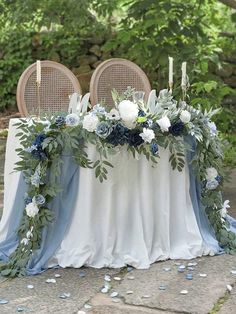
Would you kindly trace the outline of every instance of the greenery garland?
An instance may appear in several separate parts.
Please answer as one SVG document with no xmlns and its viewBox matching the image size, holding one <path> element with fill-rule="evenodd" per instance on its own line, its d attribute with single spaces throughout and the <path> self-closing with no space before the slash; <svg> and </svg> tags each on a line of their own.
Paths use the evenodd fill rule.
<svg viewBox="0 0 236 314">
<path fill-rule="evenodd" d="M 231 253 L 236 252 L 236 235 L 228 230 L 229 226 L 226 217 L 228 205 L 228 201 L 222 202 L 221 190 L 223 181 L 222 164 L 223 157 L 221 143 L 214 123 L 210 120 L 217 110 L 203 112 L 188 105 L 182 101 L 176 102 L 167 90 L 162 90 L 158 96 L 147 104 L 140 101 L 135 102 L 131 101 L 135 91 L 130 88 L 123 95 L 119 95 L 113 90 L 113 97 L 116 107 L 108 111 L 102 106 L 98 104 L 90 112 L 83 114 L 73 114 L 45 117 L 39 120 L 35 118 L 22 119 L 16 125 L 20 132 L 17 134 L 21 143 L 21 148 L 16 149 L 21 160 L 16 164 L 16 170 L 22 171 L 29 190 L 25 198 L 25 208 L 20 226 L 18 230 L 19 242 L 17 247 L 10 257 L 8 262 L 0 266 L 2 275 L 12 277 L 25 275 L 28 264 L 35 251 L 40 248 L 42 228 L 51 223 L 54 218 L 47 204 L 62 190 L 58 183 L 63 161 L 61 157 L 63 153 L 71 155 L 79 166 L 95 170 L 95 175 L 101 182 L 107 179 L 108 169 L 113 166 L 109 161 L 109 156 L 117 153 L 122 145 L 126 145 L 128 151 L 134 155 L 142 154 L 155 166 L 158 162 L 158 150 L 159 146 L 170 150 L 170 161 L 172 168 L 181 172 L 185 164 L 186 152 L 192 149 L 184 139 L 186 135 L 191 135 L 196 141 L 194 156 L 191 162 L 195 170 L 197 179 L 202 183 L 201 198 L 210 222 L 214 228 L 217 239 L 226 252 Z M 86 150 L 86 143 L 93 143 L 99 153 L 99 159 L 95 161 L 89 160 Z"/>
</svg>

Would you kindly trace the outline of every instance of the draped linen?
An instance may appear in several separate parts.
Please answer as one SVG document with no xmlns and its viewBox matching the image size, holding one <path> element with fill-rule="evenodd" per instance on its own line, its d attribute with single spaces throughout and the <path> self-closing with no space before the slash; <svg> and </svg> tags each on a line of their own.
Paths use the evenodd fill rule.
<svg viewBox="0 0 236 314">
<path fill-rule="evenodd" d="M 109 170 L 108 180 L 101 183 L 95 178 L 94 171 L 90 169 L 81 168 L 68 156 L 62 156 L 63 160 L 62 172 L 59 181 L 63 189 L 49 205 L 55 216 L 55 221 L 43 230 L 41 248 L 33 254 L 27 268 L 27 274 L 36 274 L 50 267 L 56 266 L 67 267 L 80 267 L 84 265 L 100 268 L 105 267 L 120 267 L 128 264 L 138 268 L 148 268 L 150 264 L 158 260 L 173 259 L 189 259 L 206 254 L 216 254 L 222 252 L 219 246 L 200 201 L 200 186 L 194 175 L 192 167 L 188 164 L 191 158 L 191 152 L 186 156 L 187 162 L 182 172 L 173 171 L 169 162 L 169 150 L 160 149 L 160 157 L 158 165 L 153 168 L 143 155 L 135 159 L 123 147 L 117 155 L 109 158 L 114 167 Z M 0 260 L 6 261 L 17 246 L 18 239 L 16 231 L 19 225 L 24 207 L 24 197 L 27 187 L 21 174 L 13 171 L 13 162 L 18 161 L 14 149 L 20 146 L 15 137 L 16 129 L 14 125 L 17 119 L 11 119 L 10 124 L 7 146 L 5 169 L 5 198 L 3 215 L 0 225 Z M 94 161 L 97 157 L 96 147 L 88 144 L 88 155 Z M 228 216 L 232 230 L 236 233 L 236 222 L 233 218 Z M 186 139 L 194 147 L 194 142 L 190 137 Z"/>
</svg>

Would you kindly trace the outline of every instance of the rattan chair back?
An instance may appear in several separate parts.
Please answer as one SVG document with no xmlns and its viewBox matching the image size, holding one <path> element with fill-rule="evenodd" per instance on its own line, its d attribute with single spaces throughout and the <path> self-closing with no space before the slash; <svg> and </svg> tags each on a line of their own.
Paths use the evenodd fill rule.
<svg viewBox="0 0 236 314">
<path fill-rule="evenodd" d="M 146 75 L 141 68 L 134 63 L 128 60 L 119 58 L 114 58 L 105 61 L 98 66 L 94 72 L 91 79 L 90 84 L 90 99 L 93 106 L 98 103 L 104 102 L 107 106 L 114 106 L 114 104 L 111 93 L 112 89 L 116 89 L 118 93 L 122 93 L 130 86 L 138 91 L 145 91 L 145 99 L 146 101 L 151 90 L 150 83 Z"/>
<path fill-rule="evenodd" d="M 46 112 L 67 112 L 69 104 L 69 96 L 75 92 L 81 93 L 82 91 L 79 82 L 73 73 L 65 66 L 56 62 L 45 60 L 47 61 L 41 61 L 41 83 L 39 91 L 40 99 L 40 109 L 41 113 Z M 17 105 L 20 113 L 23 117 L 28 115 L 35 114 L 38 109 L 38 103 L 36 79 L 36 62 L 27 68 L 22 74 L 19 80 L 17 88 Z"/>
</svg>

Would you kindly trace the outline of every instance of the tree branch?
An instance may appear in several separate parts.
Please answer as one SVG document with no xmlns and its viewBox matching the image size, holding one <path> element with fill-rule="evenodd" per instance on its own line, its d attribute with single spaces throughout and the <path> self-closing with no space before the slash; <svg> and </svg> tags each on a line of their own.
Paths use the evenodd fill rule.
<svg viewBox="0 0 236 314">
<path fill-rule="evenodd" d="M 236 10 L 236 0 L 220 0 L 218 1 Z"/>
</svg>

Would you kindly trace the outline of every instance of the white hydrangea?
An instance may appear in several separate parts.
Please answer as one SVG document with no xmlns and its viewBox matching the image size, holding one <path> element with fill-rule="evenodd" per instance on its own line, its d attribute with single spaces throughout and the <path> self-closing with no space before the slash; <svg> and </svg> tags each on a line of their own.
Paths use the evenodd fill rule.
<svg viewBox="0 0 236 314">
<path fill-rule="evenodd" d="M 168 132 L 169 128 L 171 125 L 169 118 L 166 116 L 162 117 L 161 119 L 157 120 L 157 122 L 160 127 L 162 132 Z"/>
<path fill-rule="evenodd" d="M 121 118 L 124 122 L 125 125 L 129 128 L 134 128 L 136 119 L 137 119 L 139 110 L 138 105 L 128 100 L 122 100 L 118 106 L 119 111 Z"/>
<path fill-rule="evenodd" d="M 33 202 L 30 203 L 26 205 L 26 210 L 27 216 L 32 217 L 32 218 L 36 216 L 38 214 L 39 210 L 38 205 Z"/>
<path fill-rule="evenodd" d="M 218 172 L 217 171 L 214 167 L 209 167 L 211 168 L 207 168 L 206 171 L 206 179 L 209 181 L 213 180 L 218 176 Z"/>
<path fill-rule="evenodd" d="M 145 141 L 143 142 L 151 143 L 151 141 L 155 138 L 155 134 L 153 130 L 147 128 L 143 128 L 143 132 L 139 134 L 142 138 Z"/>
<path fill-rule="evenodd" d="M 99 120 L 97 116 L 92 114 L 88 114 L 87 116 L 86 114 L 83 120 L 83 128 L 90 132 L 94 132 L 96 129 L 99 122 Z"/>
<path fill-rule="evenodd" d="M 189 123 L 191 119 L 191 115 L 190 112 L 186 111 L 188 110 L 183 110 L 180 115 L 180 120 L 184 123 Z"/>
</svg>

